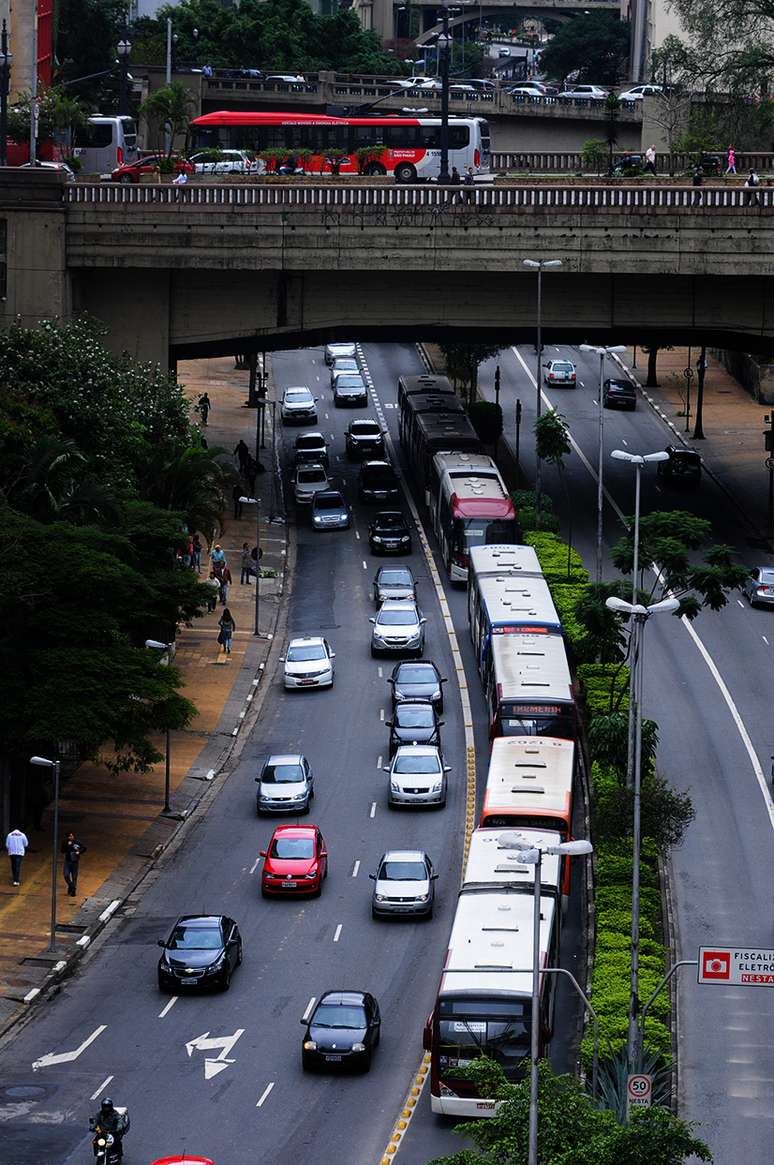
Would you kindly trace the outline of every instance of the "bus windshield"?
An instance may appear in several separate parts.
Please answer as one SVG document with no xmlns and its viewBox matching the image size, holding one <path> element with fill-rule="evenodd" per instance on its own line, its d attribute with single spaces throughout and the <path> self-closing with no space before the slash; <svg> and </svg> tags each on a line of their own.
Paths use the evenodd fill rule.
<svg viewBox="0 0 774 1165">
<path fill-rule="evenodd" d="M 559 705 L 531 706 L 511 706 L 503 705 L 500 714 L 501 736 L 538 736 L 557 737 L 565 739 L 574 739 L 576 734 L 572 709 Z"/>
<path fill-rule="evenodd" d="M 475 546 L 505 544 L 514 544 L 519 541 L 516 521 L 511 519 L 456 519 L 455 524 L 457 531 L 458 541 L 464 538 L 464 549 L 468 551 Z"/>
<path fill-rule="evenodd" d="M 529 1024 L 530 1002 L 526 1001 L 493 999 L 441 1000 L 439 1004 L 438 1033 L 438 1066 L 441 1077 L 454 1076 L 454 1069 L 463 1068 L 482 1055 L 486 1055 L 500 1064 L 509 1079 L 516 1079 L 524 1070 L 525 1061 L 529 1054 L 530 1029 Z"/>
</svg>

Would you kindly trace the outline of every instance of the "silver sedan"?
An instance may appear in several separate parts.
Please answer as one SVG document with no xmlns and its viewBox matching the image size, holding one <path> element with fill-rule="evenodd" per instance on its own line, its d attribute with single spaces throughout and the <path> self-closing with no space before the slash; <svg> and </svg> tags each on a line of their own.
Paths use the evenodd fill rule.
<svg viewBox="0 0 774 1165">
<path fill-rule="evenodd" d="M 774 568 L 764 567 L 755 567 L 742 585 L 742 589 L 751 606 L 764 605 L 774 605 Z"/>
</svg>

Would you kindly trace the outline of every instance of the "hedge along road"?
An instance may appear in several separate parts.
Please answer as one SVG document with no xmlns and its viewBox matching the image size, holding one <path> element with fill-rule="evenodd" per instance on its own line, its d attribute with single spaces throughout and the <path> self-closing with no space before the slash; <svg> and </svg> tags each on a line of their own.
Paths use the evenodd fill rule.
<svg viewBox="0 0 774 1165">
<path fill-rule="evenodd" d="M 676 787 L 690 792 L 697 816 L 671 860 L 679 958 L 696 958 L 700 945 L 765 943 L 770 932 L 771 907 L 767 881 L 760 876 L 774 864 L 773 808 L 758 759 L 774 752 L 770 731 L 770 621 L 766 610 L 752 611 L 734 595 L 721 613 L 703 612 L 694 626 L 657 618 L 647 627 L 645 715 L 657 720 L 660 732 L 659 767 Z M 698 988 L 692 971 L 682 972 L 678 984 L 680 1115 L 703 1122 L 702 1133 L 719 1161 L 731 1160 L 741 1143 L 766 1160 L 770 1141 L 769 1094 L 774 1075 L 774 1021 L 762 990 Z M 593 563 L 595 539 L 598 357 L 551 345 L 545 358 L 560 356 L 577 362 L 579 388 L 542 394 L 545 402 L 558 408 L 570 422 L 577 455 L 567 457 L 565 476 L 573 508 L 575 540 L 587 563 Z M 620 537 L 622 515 L 633 509 L 633 470 L 608 458 L 613 447 L 646 453 L 664 447 L 674 436 L 661 419 L 640 399 L 636 412 L 605 411 L 606 549 Z M 715 540 L 733 545 L 742 560 L 756 566 L 761 555 L 749 548 L 736 511 L 709 477 L 695 494 L 665 492 L 652 469 L 642 475 L 642 512 L 680 507 L 712 521 Z M 512 440 L 515 399 L 524 405 L 522 460 L 529 458 L 535 395 L 534 350 L 526 347 L 502 354 L 502 403 Z M 562 492 L 547 473 L 546 480 L 565 519 Z M 481 383 L 488 388 L 493 378 L 493 364 L 482 371 Z M 727 481 L 743 504 L 745 486 Z M 616 577 L 608 560 L 604 576 Z M 619 374 L 612 366 L 605 375 Z"/>
</svg>

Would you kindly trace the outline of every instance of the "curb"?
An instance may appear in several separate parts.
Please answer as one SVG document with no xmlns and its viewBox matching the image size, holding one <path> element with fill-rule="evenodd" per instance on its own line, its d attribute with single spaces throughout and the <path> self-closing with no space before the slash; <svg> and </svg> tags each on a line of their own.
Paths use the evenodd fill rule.
<svg viewBox="0 0 774 1165">
<path fill-rule="evenodd" d="M 174 820 L 175 824 L 168 837 L 157 845 L 130 879 L 122 895 L 110 901 L 94 923 L 76 940 L 75 947 L 66 957 L 55 963 L 40 985 L 31 989 L 23 998 L 20 1005 L 0 1025 L 0 1042 L 16 1027 L 25 1023 L 32 1016 L 35 1005 L 43 1000 L 50 1001 L 59 991 L 63 982 L 73 974 L 84 955 L 111 921 L 116 913 L 134 894 L 155 867 L 160 857 L 182 838 L 182 834 L 204 803 L 214 799 L 216 794 L 215 777 L 229 777 L 226 766 L 240 754 L 249 734 L 243 731 L 245 724 L 250 731 L 258 719 L 267 687 L 262 682 L 265 675 L 274 671 L 282 640 L 278 630 L 284 627 L 288 604 L 280 602 L 277 606 L 273 626 L 268 634 L 269 647 L 265 661 L 259 664 L 250 683 L 250 689 L 244 700 L 216 764 L 203 776 L 191 776 L 194 765 L 183 778 L 183 782 L 192 778 L 201 786 L 201 792 L 191 798 L 184 810 L 166 816 L 160 813 L 154 821 Z M 295 527 L 283 522 L 283 527 L 287 532 L 286 553 L 279 594 L 283 597 L 290 588 L 295 568 Z M 217 735 L 217 728 L 210 737 L 213 741 Z M 224 787 L 221 781 L 216 791 Z"/>
</svg>

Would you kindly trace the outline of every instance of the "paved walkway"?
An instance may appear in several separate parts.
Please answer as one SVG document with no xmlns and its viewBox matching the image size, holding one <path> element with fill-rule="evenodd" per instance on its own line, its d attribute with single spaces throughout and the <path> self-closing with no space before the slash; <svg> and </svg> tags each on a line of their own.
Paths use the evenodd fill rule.
<svg viewBox="0 0 774 1165">
<path fill-rule="evenodd" d="M 689 421 L 686 432 L 686 381 L 684 370 L 689 367 L 689 350 L 685 348 L 659 351 L 657 363 L 659 387 L 643 390 L 660 409 L 675 431 L 675 436 L 701 453 L 706 471 L 713 475 L 738 507 L 750 533 L 761 539 L 773 537 L 774 528 L 768 512 L 768 471 L 764 464 L 767 454 L 764 448 L 763 430 L 769 427 L 763 418 L 771 413 L 772 406 L 758 403 L 718 361 L 709 356 L 704 389 L 703 421 L 704 439 L 694 440 L 696 400 L 696 365 L 699 349 L 690 349 L 690 365 L 695 372 L 691 380 Z M 634 374 L 642 386 L 646 382 L 647 358 L 638 348 Z M 627 367 L 632 369 L 632 353 L 630 349 L 624 358 Z"/>
<path fill-rule="evenodd" d="M 183 693 L 195 703 L 199 712 L 186 730 L 171 733 L 171 807 L 176 817 L 159 816 L 164 800 L 164 761 L 148 773 L 113 776 L 100 764 L 83 764 L 64 785 L 60 801 L 60 838 L 71 828 L 88 850 L 82 858 L 76 898 L 68 898 L 58 856 L 58 940 L 56 953 L 47 953 L 50 921 L 52 820 L 51 807 L 45 813 L 40 830 L 25 826 L 31 844 L 23 863 L 21 888 L 9 885 L 7 858 L 0 870 L 0 1030 L 13 1018 L 25 996 L 41 984 L 55 962 L 64 959 L 111 901 L 124 896 L 141 876 L 150 859 L 163 849 L 227 758 L 271 640 L 254 636 L 255 586 L 239 584 L 241 546 L 246 540 L 252 548 L 256 538 L 255 506 L 244 505 L 242 517 L 234 521 L 230 513 L 216 539 L 226 552 L 234 583 L 227 601 L 237 626 L 231 656 L 224 656 L 217 642 L 220 607 L 179 632 L 175 662 L 184 679 Z M 210 448 L 221 447 L 230 455 L 241 436 L 254 452 L 256 412 L 245 408 L 248 372 L 235 369 L 233 357 L 182 363 L 177 372 L 192 406 L 206 388 L 213 404 L 205 434 Z M 261 503 L 262 569 L 277 576 L 260 579 L 260 631 L 269 637 L 276 623 L 286 562 L 285 524 L 265 521 L 272 509 L 271 412 L 267 409 L 266 448 L 259 452 L 268 470 L 256 479 Z M 209 557 L 202 555 L 202 578 L 207 577 Z M 164 739 L 155 742 L 163 754 Z"/>
</svg>

